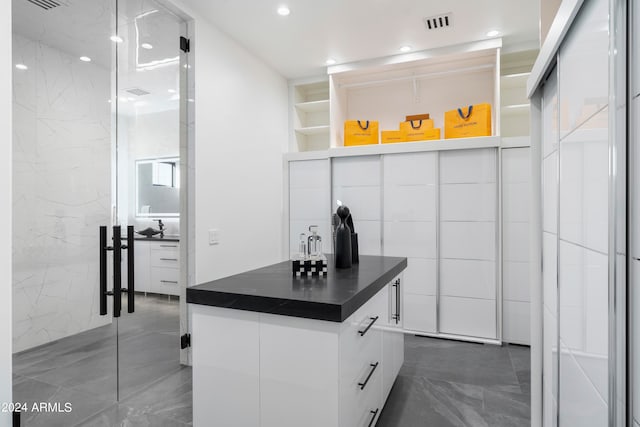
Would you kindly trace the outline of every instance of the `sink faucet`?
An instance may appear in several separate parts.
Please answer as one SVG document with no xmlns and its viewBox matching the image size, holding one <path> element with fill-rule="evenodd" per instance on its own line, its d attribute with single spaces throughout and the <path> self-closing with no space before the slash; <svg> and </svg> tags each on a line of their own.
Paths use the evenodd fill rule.
<svg viewBox="0 0 640 427">
<path fill-rule="evenodd" d="M 162 221 L 162 219 L 154 219 L 154 221 L 158 221 L 158 225 L 160 232 L 160 238 L 163 238 L 164 236 L 164 225 Z"/>
</svg>

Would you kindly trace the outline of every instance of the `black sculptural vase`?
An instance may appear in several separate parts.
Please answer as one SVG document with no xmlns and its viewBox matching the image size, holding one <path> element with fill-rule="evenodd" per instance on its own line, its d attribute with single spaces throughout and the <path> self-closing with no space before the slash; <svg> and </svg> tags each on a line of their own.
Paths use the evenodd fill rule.
<svg viewBox="0 0 640 427">
<path fill-rule="evenodd" d="M 351 229 L 347 226 L 346 221 L 349 215 L 349 209 L 345 206 L 340 206 L 337 210 L 337 214 L 340 219 L 340 223 L 336 230 L 335 264 L 337 268 L 350 268 L 352 264 Z"/>
</svg>

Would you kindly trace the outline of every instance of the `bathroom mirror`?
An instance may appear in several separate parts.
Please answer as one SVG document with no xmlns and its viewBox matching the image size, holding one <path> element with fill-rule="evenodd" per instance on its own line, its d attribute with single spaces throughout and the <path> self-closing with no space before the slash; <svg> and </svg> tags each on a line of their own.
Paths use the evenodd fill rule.
<svg viewBox="0 0 640 427">
<path fill-rule="evenodd" d="M 180 192 L 179 185 L 179 158 L 157 158 L 155 159 L 142 159 L 136 161 L 136 216 L 141 217 L 160 216 L 171 217 L 175 217 L 179 216 L 179 197 Z"/>
</svg>

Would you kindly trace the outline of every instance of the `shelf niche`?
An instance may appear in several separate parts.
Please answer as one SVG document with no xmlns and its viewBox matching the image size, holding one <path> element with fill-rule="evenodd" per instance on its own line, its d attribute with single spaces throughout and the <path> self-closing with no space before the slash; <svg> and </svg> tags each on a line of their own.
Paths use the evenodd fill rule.
<svg viewBox="0 0 640 427">
<path fill-rule="evenodd" d="M 493 136 L 500 135 L 500 50 L 502 43 L 500 39 L 420 52 L 379 60 L 377 65 L 367 62 L 342 65 L 329 68 L 331 125 L 330 148 L 343 147 L 343 129 L 345 120 L 378 120 L 380 131 L 398 129 L 400 121 L 404 121 L 406 115 L 429 113 L 434 121 L 434 126 L 441 129 L 444 137 L 444 112 L 465 106 L 482 103 L 490 103 L 492 107 L 492 124 Z"/>
</svg>

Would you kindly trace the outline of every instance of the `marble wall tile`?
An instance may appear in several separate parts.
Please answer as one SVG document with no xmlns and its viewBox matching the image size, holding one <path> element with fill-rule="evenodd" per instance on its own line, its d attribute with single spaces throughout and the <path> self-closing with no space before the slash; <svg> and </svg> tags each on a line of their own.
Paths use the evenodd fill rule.
<svg viewBox="0 0 640 427">
<path fill-rule="evenodd" d="M 98 317 L 98 225 L 108 225 L 110 218 L 111 190 L 110 91 L 110 72 L 92 63 L 84 63 L 69 55 L 46 45 L 14 34 L 14 60 L 24 62 L 29 68 L 25 70 L 14 70 L 14 130 L 13 154 L 14 176 L 13 227 L 14 351 L 19 351 L 105 324 L 110 319 Z"/>
</svg>

